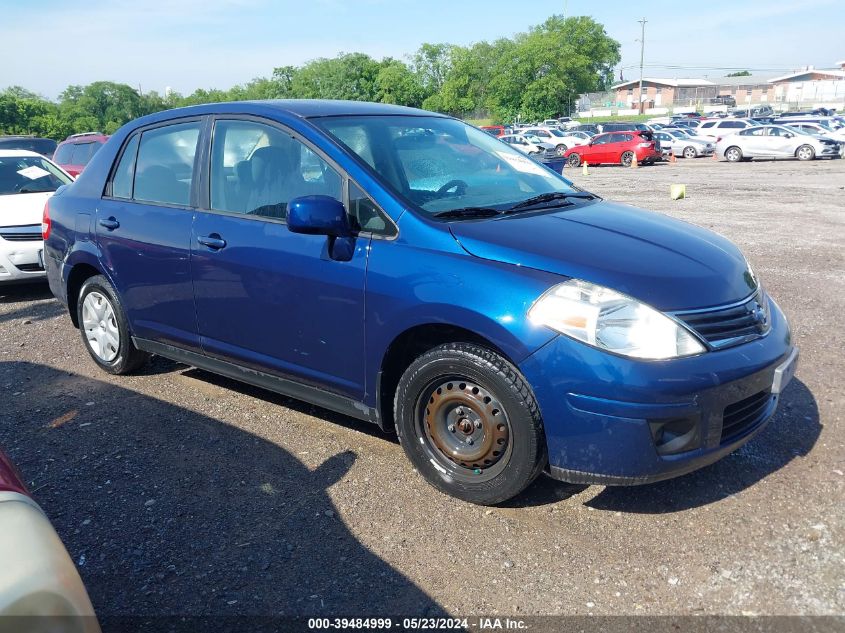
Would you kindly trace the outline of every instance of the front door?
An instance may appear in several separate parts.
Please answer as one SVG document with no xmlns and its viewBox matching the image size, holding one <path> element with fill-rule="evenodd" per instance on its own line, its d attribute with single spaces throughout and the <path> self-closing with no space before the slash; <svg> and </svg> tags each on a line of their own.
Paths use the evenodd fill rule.
<svg viewBox="0 0 845 633">
<path fill-rule="evenodd" d="M 191 208 L 196 150 L 201 127 L 201 120 L 192 120 L 148 129 L 134 135 L 125 144 L 116 170 L 96 210 L 95 229 L 102 264 L 115 285 L 135 336 L 199 350 L 190 267 L 190 244 L 193 213 Z"/>
<path fill-rule="evenodd" d="M 356 239 L 349 260 L 333 259 L 326 236 L 291 233 L 285 223 L 287 204 L 295 197 L 317 194 L 328 195 L 343 201 L 343 176 L 308 145 L 281 128 L 252 120 L 222 119 L 215 121 L 210 166 L 208 210 L 197 211 L 192 240 L 192 266 L 198 327 L 205 354 L 322 387 L 360 401 L 364 392 L 364 284 L 369 238 Z"/>
</svg>

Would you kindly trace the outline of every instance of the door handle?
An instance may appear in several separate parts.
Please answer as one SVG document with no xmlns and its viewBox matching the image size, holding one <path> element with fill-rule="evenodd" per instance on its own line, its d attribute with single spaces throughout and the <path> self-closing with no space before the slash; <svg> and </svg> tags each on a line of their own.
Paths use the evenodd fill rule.
<svg viewBox="0 0 845 633">
<path fill-rule="evenodd" d="M 120 223 L 114 217 L 110 217 L 107 219 L 100 219 L 98 223 L 101 226 L 109 230 L 110 231 L 114 230 L 120 226 Z"/>
<path fill-rule="evenodd" d="M 211 249 L 216 250 L 222 249 L 226 246 L 227 242 L 215 233 L 207 236 L 197 236 L 197 242 Z"/>
</svg>

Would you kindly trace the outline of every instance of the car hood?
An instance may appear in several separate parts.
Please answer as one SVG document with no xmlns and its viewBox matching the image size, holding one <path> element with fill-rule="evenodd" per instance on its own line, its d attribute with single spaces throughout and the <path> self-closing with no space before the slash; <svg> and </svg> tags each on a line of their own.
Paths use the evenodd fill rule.
<svg viewBox="0 0 845 633">
<path fill-rule="evenodd" d="M 53 192 L 41 192 L 37 193 L 13 194 L 0 196 L 0 227 L 41 224 L 44 206 L 48 198 L 53 195 Z"/>
<path fill-rule="evenodd" d="M 756 286 L 742 254 L 730 241 L 708 230 L 656 213 L 644 211 L 625 205 L 599 201 L 553 211 L 475 221 L 455 222 L 450 225 L 454 237 L 467 252 L 481 258 L 528 267 L 588 281 L 612 288 L 663 310 L 692 309 L 727 304 L 746 298 Z"/>
</svg>

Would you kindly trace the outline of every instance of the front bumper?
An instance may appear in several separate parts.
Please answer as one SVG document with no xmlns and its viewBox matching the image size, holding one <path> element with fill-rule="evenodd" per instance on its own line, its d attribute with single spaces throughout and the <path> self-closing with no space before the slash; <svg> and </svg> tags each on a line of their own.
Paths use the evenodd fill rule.
<svg viewBox="0 0 845 633">
<path fill-rule="evenodd" d="M 560 335 L 519 365 L 534 390 L 544 421 L 551 475 L 571 483 L 626 485 L 643 484 L 679 476 L 712 463 L 741 446 L 762 430 L 775 412 L 781 391 L 794 371 L 797 351 L 791 344 L 788 324 L 774 301 L 771 305 L 772 327 L 768 334 L 754 341 L 719 351 L 712 351 L 693 357 L 663 361 L 639 361 L 606 353 Z M 689 439 L 679 452 L 663 453 L 667 445 L 659 447 L 655 429 L 674 424 L 689 425 Z"/>
<path fill-rule="evenodd" d="M 45 277 L 45 272 L 43 258 L 43 242 L 39 241 L 13 242 L 0 238 L 0 284 L 41 280 Z"/>
</svg>

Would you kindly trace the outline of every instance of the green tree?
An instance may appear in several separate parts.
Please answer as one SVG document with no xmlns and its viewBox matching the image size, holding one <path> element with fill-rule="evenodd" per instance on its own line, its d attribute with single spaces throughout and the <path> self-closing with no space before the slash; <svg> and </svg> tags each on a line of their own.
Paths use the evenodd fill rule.
<svg viewBox="0 0 845 633">
<path fill-rule="evenodd" d="M 751 72 L 747 70 L 742 70 L 744 71 L 739 71 L 727 74 L 726 77 L 742 77 L 751 76 Z"/>
<path fill-rule="evenodd" d="M 375 101 L 377 94 L 376 82 L 380 67 L 379 63 L 364 53 L 342 53 L 338 57 L 329 59 L 322 58 L 308 62 L 294 74 L 291 80 L 291 89 L 296 98 L 307 98 Z"/>
<path fill-rule="evenodd" d="M 413 71 L 418 77 L 420 83 L 428 95 L 439 92 L 445 82 L 451 68 L 451 56 L 453 47 L 449 44 L 441 43 L 436 44 L 424 43 L 411 58 L 411 66 Z"/>
<path fill-rule="evenodd" d="M 405 63 L 395 59 L 387 58 L 381 62 L 380 68 L 376 77 L 376 100 L 380 102 L 415 107 L 420 107 L 424 96 L 424 90 L 417 77 Z"/>
</svg>

